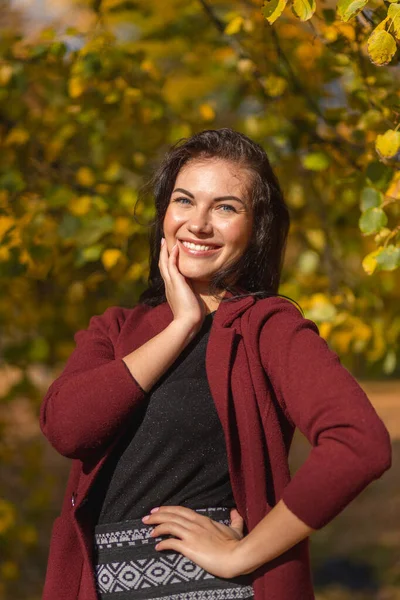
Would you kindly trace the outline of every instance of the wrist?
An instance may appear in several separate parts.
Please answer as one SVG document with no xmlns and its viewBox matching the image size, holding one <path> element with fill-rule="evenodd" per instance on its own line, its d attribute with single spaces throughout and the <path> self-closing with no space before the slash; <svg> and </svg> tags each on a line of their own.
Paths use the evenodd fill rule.
<svg viewBox="0 0 400 600">
<path fill-rule="evenodd" d="M 231 577 L 235 577 L 243 575 L 247 575 L 253 572 L 254 570 L 253 568 L 249 568 L 248 563 L 248 552 L 245 540 L 246 536 L 238 541 L 234 548 L 233 547 L 231 565 L 232 569 L 232 573 Z"/>
<path fill-rule="evenodd" d="M 180 319 L 175 319 L 170 323 L 170 327 L 176 331 L 178 335 L 182 335 L 183 339 L 187 342 L 191 341 L 196 334 L 197 334 L 201 327 L 202 322 L 195 322 L 182 318 L 178 318 Z"/>
</svg>

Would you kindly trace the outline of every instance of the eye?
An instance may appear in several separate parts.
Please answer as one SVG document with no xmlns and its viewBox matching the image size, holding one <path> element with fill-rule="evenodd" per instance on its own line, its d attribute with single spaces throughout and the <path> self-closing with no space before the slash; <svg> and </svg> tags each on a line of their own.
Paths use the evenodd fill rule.
<svg viewBox="0 0 400 600">
<path fill-rule="evenodd" d="M 223 205 L 219 205 L 219 207 L 225 207 L 229 209 L 231 210 L 229 211 L 237 212 L 235 208 L 233 206 L 224 204 Z M 230 212 L 228 211 L 221 211 L 224 212 Z"/>
<path fill-rule="evenodd" d="M 176 202 L 180 203 L 182 201 L 188 201 L 189 203 L 191 202 L 189 198 L 183 197 L 179 197 L 175 199 L 174 202 Z"/>
<path fill-rule="evenodd" d="M 189 202 L 189 204 L 191 204 L 191 200 L 189 198 L 185 197 L 179 197 L 175 199 L 174 198 L 173 202 L 182 203 Z M 221 212 L 237 212 L 235 208 L 231 205 L 223 204 L 218 206 L 218 208 L 219 208 L 223 207 L 229 209 L 228 211 L 224 210 Z"/>
</svg>

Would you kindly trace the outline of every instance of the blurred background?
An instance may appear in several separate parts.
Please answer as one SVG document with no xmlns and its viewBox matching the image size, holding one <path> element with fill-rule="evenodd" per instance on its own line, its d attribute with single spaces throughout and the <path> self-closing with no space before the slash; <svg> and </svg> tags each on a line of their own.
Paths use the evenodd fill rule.
<svg viewBox="0 0 400 600">
<path fill-rule="evenodd" d="M 395 600 L 400 598 L 400 346 L 400 168 L 400 70 L 399 65 L 400 3 L 305 0 L 236 0 L 96 0 L 92 2 L 61 0 L 0 0 L 0 587 L 0 600 L 40 600 L 43 586 L 51 526 L 60 509 L 70 461 L 58 455 L 39 432 L 38 418 L 41 399 L 74 348 L 74 332 L 87 327 L 90 317 L 113 305 L 132 307 L 145 287 L 148 269 L 148 226 L 153 216 L 152 198 L 141 189 L 169 145 L 199 130 L 230 126 L 248 135 L 265 147 L 283 186 L 292 221 L 280 293 L 295 298 L 364 389 L 392 435 L 394 454 L 393 468 L 366 489 L 337 519 L 312 536 L 312 563 L 318 600 Z M 293 471 L 307 456 L 309 444 L 297 434 L 291 456 Z"/>
</svg>

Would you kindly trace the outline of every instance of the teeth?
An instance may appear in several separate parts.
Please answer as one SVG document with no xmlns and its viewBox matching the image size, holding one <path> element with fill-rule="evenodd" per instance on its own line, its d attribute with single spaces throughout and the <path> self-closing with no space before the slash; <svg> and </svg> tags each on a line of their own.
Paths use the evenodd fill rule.
<svg viewBox="0 0 400 600">
<path fill-rule="evenodd" d="M 214 248 L 214 247 L 202 245 L 199 245 L 192 243 L 184 241 L 180 242 L 186 247 L 191 249 L 204 251 L 209 250 Z"/>
</svg>

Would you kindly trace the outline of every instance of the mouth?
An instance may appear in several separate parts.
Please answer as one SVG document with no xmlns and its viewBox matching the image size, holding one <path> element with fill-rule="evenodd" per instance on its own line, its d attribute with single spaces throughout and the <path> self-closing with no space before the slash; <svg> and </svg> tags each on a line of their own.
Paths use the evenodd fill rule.
<svg viewBox="0 0 400 600">
<path fill-rule="evenodd" d="M 178 243 L 179 247 L 183 250 L 183 252 L 191 256 L 204 257 L 210 256 L 215 254 L 223 247 L 219 246 L 217 247 L 198 244 L 194 244 L 184 241 L 178 239 Z"/>
</svg>

